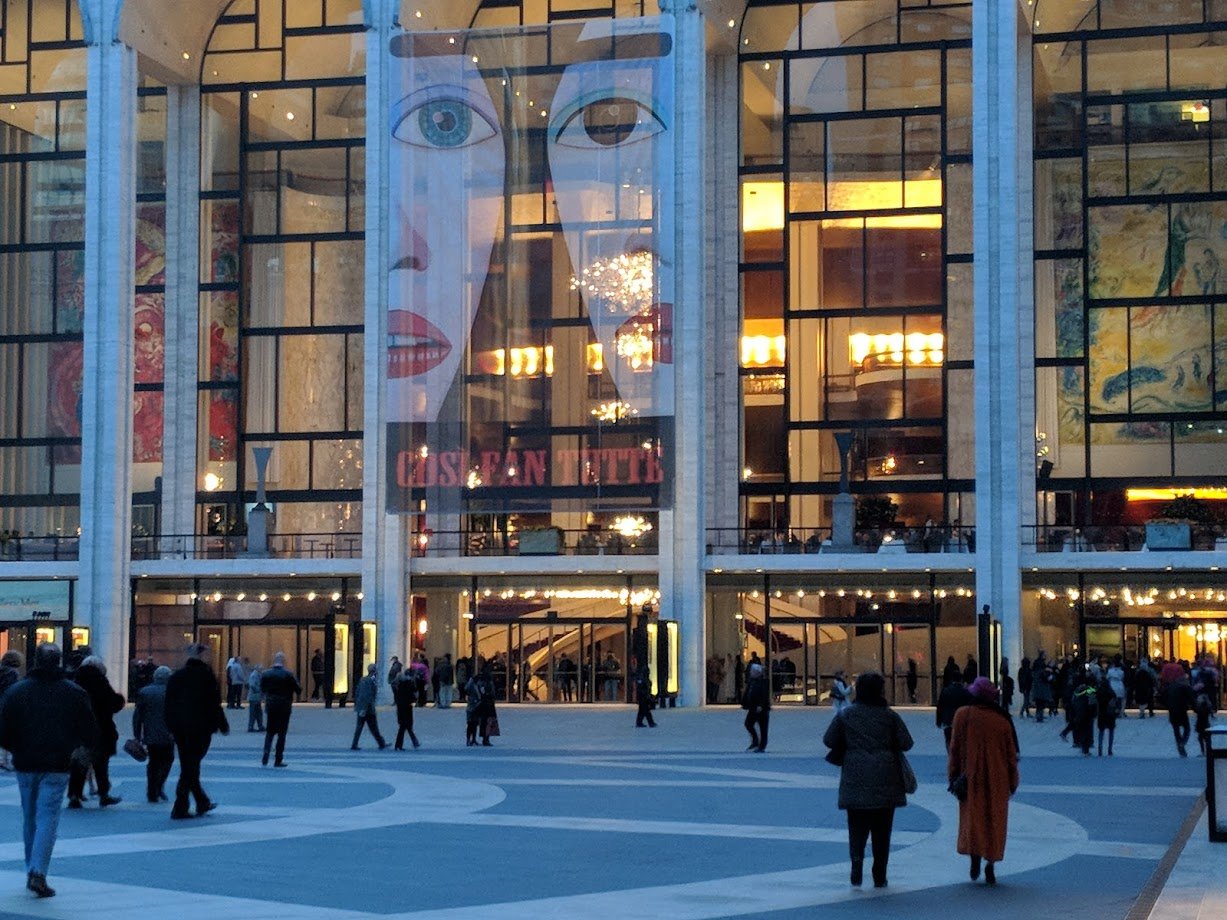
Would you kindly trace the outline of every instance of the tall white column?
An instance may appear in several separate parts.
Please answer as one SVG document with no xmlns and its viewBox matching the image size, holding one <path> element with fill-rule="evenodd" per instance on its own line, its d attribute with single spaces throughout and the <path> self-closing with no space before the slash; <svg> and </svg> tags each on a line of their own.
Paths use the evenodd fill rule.
<svg viewBox="0 0 1227 920">
<path fill-rule="evenodd" d="M 973 156 L 975 349 L 977 596 L 1003 623 L 1005 653 L 1016 663 L 1021 657 L 1021 531 L 1024 493 L 1034 494 L 1033 399 L 1025 395 L 1034 388 L 1027 375 L 1033 363 L 1032 280 L 1032 231 L 1029 80 L 1019 78 L 1029 72 L 1026 31 L 1015 4 L 973 0 Z"/>
<path fill-rule="evenodd" d="M 168 86 L 167 107 L 166 173 L 175 180 L 167 183 L 166 196 L 164 443 L 161 533 L 173 535 L 185 535 L 195 533 L 195 500 L 197 485 L 197 456 L 199 285 L 200 94 L 198 86 Z"/>
<path fill-rule="evenodd" d="M 674 225 L 676 229 L 673 343 L 676 381 L 676 406 L 673 472 L 673 510 L 662 515 L 660 588 L 662 595 L 662 616 L 678 620 L 680 631 L 679 705 L 696 707 L 704 702 L 706 633 L 704 563 L 705 530 L 703 477 L 706 449 L 705 435 L 706 237 L 707 203 L 705 197 L 706 158 L 699 154 L 705 141 L 707 64 L 703 16 L 693 6 L 668 1 L 661 8 L 675 16 Z"/>
<path fill-rule="evenodd" d="M 363 562 L 362 566 L 363 618 L 378 622 L 381 661 L 386 662 L 393 654 L 405 661 L 407 646 L 407 570 L 401 517 L 386 514 L 386 432 L 383 409 L 386 383 L 387 295 L 390 204 L 385 191 L 389 186 L 389 161 L 387 113 L 391 110 L 388 43 L 393 21 L 399 11 L 399 0 L 368 0 L 365 170 L 366 174 L 364 396 Z"/>
<path fill-rule="evenodd" d="M 81 555 L 76 620 L 91 626 L 91 644 L 106 663 L 113 682 L 122 687 L 126 674 L 130 596 L 131 497 L 130 490 L 133 427 L 135 169 L 135 115 L 137 91 L 137 54 L 125 45 L 103 39 L 88 47 L 86 166 L 84 366 L 82 392 Z"/>
</svg>

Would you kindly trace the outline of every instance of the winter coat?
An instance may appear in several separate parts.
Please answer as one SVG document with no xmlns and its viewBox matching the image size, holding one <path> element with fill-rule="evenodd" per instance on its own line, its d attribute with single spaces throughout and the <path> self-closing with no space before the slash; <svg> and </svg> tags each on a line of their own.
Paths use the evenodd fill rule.
<svg viewBox="0 0 1227 920">
<path fill-rule="evenodd" d="M 398 724 L 412 724 L 413 718 L 413 710 L 416 704 L 420 687 L 419 681 L 411 671 L 405 672 L 404 670 L 392 686 L 397 713 Z"/>
<path fill-rule="evenodd" d="M 21 678 L 19 671 L 11 666 L 7 665 L 0 665 L 0 695 L 16 684 Z"/>
<path fill-rule="evenodd" d="M 885 704 L 852 703 L 832 720 L 824 735 L 823 742 L 828 748 L 844 750 L 837 805 L 841 809 L 881 809 L 905 806 L 907 802 L 897 753 L 911 749 L 913 741 L 902 719 Z"/>
<path fill-rule="evenodd" d="M 1140 707 L 1149 707 L 1153 705 L 1155 689 L 1155 676 L 1152 670 L 1147 667 L 1139 667 L 1134 676 L 1134 695 L 1136 704 Z"/>
<path fill-rule="evenodd" d="M 96 752 L 108 756 L 114 756 L 117 751 L 118 733 L 113 716 L 122 710 L 125 704 L 125 699 L 111 687 L 105 675 L 96 667 L 90 665 L 79 668 L 74 674 L 73 681 L 84 690 L 89 698 L 98 730 Z"/>
<path fill-rule="evenodd" d="M 1106 678 L 1110 685 L 1113 692 L 1118 699 L 1120 708 L 1125 705 L 1126 697 L 1125 676 L 1123 668 L 1113 665 L 1107 669 Z"/>
<path fill-rule="evenodd" d="M 1115 728 L 1117 722 L 1118 706 L 1123 705 L 1123 699 L 1118 698 L 1110 679 L 1106 678 L 1100 682 L 1096 692 L 1096 706 L 1097 728 L 1101 730 Z"/>
<path fill-rule="evenodd" d="M 166 723 L 176 741 L 190 740 L 202 743 L 217 732 L 228 734 L 229 725 L 220 701 L 221 695 L 219 683 L 211 668 L 203 660 L 191 658 L 168 679 L 166 694 Z"/>
<path fill-rule="evenodd" d="M 62 677 L 59 672 L 33 668 L 27 678 L 12 686 L 0 701 L 0 747 L 12 752 L 14 769 L 20 772 L 42 772 L 69 773 L 73 751 L 79 748 L 92 749 L 97 742 L 97 729 L 88 697 L 80 687 Z"/>
<path fill-rule="evenodd" d="M 261 690 L 269 704 L 281 704 L 292 705 L 294 699 L 301 692 L 301 688 L 294 674 L 282 666 L 274 665 L 262 673 L 260 682 Z"/>
<path fill-rule="evenodd" d="M 961 708 L 973 702 L 974 698 L 964 685 L 960 683 L 954 683 L 942 690 L 939 696 L 935 711 L 936 722 L 937 726 L 944 729 L 952 726 L 955 714 Z"/>
<path fill-rule="evenodd" d="M 948 758 L 948 777 L 951 781 L 961 775 L 967 779 L 967 796 L 959 805 L 959 826 L 957 850 L 960 854 L 978 856 L 990 861 L 998 861 L 1003 857 L 1007 835 L 1008 801 L 1019 786 L 1018 751 L 1011 718 L 1005 711 L 994 705 L 976 702 L 959 710 L 955 716 Z"/>
<path fill-rule="evenodd" d="M 742 704 L 744 709 L 765 711 L 771 709 L 771 694 L 765 674 L 758 677 L 754 677 L 749 680 L 744 694 Z"/>
<path fill-rule="evenodd" d="M 367 675 L 360 679 L 355 690 L 354 707 L 357 715 L 361 717 L 373 712 L 376 706 L 377 696 L 377 686 L 374 677 Z"/>
<path fill-rule="evenodd" d="M 1042 661 L 1036 661 L 1032 669 L 1033 680 L 1032 687 L 1032 700 L 1036 703 L 1051 704 L 1054 699 L 1053 689 L 1047 663 Z"/>
<path fill-rule="evenodd" d="M 1018 673 L 1017 685 L 1020 692 L 1025 695 L 1030 694 L 1033 683 L 1032 661 L 1028 658 L 1024 658 L 1021 663 Z"/>
<path fill-rule="evenodd" d="M 165 720 L 166 696 L 166 683 L 155 683 L 146 686 L 138 692 L 133 713 L 133 734 L 136 739 L 147 745 L 166 745 L 173 744 L 173 738 Z"/>
<path fill-rule="evenodd" d="M 263 701 L 262 682 L 262 672 L 253 668 L 247 678 L 248 699 L 249 703 L 259 703 Z"/>
</svg>

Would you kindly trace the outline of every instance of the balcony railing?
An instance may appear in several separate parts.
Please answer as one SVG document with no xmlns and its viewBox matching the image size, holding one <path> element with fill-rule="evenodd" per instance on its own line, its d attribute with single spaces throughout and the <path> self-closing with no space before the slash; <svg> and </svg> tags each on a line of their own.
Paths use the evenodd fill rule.
<svg viewBox="0 0 1227 920">
<path fill-rule="evenodd" d="M 828 553 L 870 553 L 884 555 L 947 553 L 971 553 L 975 551 L 975 528 L 961 525 L 925 525 L 916 527 L 902 527 L 856 529 L 852 546 L 838 546 L 833 542 L 831 528 L 791 528 L 783 530 L 756 528 L 709 528 L 707 532 L 707 555 L 774 555 Z"/>
<path fill-rule="evenodd" d="M 159 535 L 132 537 L 132 559 L 138 560 L 232 559 L 237 558 L 358 559 L 362 554 L 362 534 L 338 533 L 304 533 L 300 534 L 269 534 L 266 554 L 250 553 L 245 535 Z"/>
<path fill-rule="evenodd" d="M 33 536 L 10 535 L 0 539 L 0 561 L 73 561 L 78 560 L 80 537 L 76 535 L 69 536 L 55 535 Z"/>
<path fill-rule="evenodd" d="M 1113 552 L 1138 552 L 1183 550 L 1206 551 L 1227 551 L 1227 525 L 1173 522 L 1154 522 L 1146 524 L 1073 526 L 1069 525 L 1036 525 L 1024 527 L 1023 542 L 1025 547 L 1044 553 Z"/>
<path fill-rule="evenodd" d="M 654 529 L 633 536 L 611 531 L 569 530 L 558 528 L 540 528 L 512 532 L 424 531 L 411 535 L 412 555 L 422 558 L 526 556 L 592 556 L 653 555 L 657 553 L 658 540 Z"/>
</svg>

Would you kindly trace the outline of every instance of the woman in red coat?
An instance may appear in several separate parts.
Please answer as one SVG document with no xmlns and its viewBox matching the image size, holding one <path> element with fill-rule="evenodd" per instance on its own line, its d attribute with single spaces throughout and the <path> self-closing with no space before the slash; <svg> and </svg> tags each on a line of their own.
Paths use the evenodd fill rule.
<svg viewBox="0 0 1227 920">
<path fill-rule="evenodd" d="M 948 761 L 948 777 L 952 782 L 960 776 L 966 778 L 966 796 L 960 801 L 957 852 L 970 856 L 970 876 L 973 881 L 979 878 L 982 860 L 986 861 L 985 880 L 990 886 L 996 883 L 994 864 L 1002 859 L 1006 843 L 1009 799 L 1019 786 L 1018 762 L 1019 748 L 1011 716 L 998 705 L 999 690 L 986 677 L 978 677 L 969 688 L 974 703 L 960 708 L 954 718 Z"/>
</svg>

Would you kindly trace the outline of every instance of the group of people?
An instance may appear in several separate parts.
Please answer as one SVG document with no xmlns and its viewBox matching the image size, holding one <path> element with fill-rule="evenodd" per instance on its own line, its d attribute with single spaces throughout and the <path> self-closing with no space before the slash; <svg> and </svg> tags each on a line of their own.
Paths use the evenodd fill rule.
<svg viewBox="0 0 1227 920">
<path fill-rule="evenodd" d="M 1064 725 L 1059 736 L 1070 739 L 1088 757 L 1098 729 L 1098 754 L 1103 756 L 1106 737 L 1108 757 L 1113 755 L 1117 719 L 1126 718 L 1129 708 L 1136 708 L 1139 718 L 1154 717 L 1157 704 L 1166 709 L 1179 757 L 1188 757 L 1187 744 L 1195 731 L 1201 754 L 1206 754 L 1208 731 L 1221 700 L 1221 675 L 1213 656 L 1205 655 L 1192 662 L 1144 658 L 1136 665 L 1119 655 L 1091 657 L 1081 661 L 1068 654 L 1059 662 L 1051 661 L 1042 649 L 1034 659 L 1024 658 L 1019 667 L 1018 684 L 1022 699 L 1019 717 L 1034 718 L 1037 723 L 1064 710 Z"/>
<path fill-rule="evenodd" d="M 829 761 L 840 767 L 838 807 L 846 812 L 851 863 L 850 883 L 856 887 L 862 886 L 866 844 L 871 844 L 871 879 L 876 888 L 886 887 L 891 835 L 896 809 L 907 805 L 907 795 L 916 790 L 916 781 L 904 754 L 914 743 L 904 721 L 886 704 L 885 679 L 878 671 L 866 671 L 856 678 L 854 700 L 839 706 L 823 737 Z M 1019 787 L 1019 745 L 1010 712 L 1000 704 L 1000 689 L 986 677 L 978 676 L 965 688 L 966 698 L 954 712 L 949 724 L 947 770 L 950 791 L 959 799 L 958 853 L 969 857 L 969 876 L 974 882 L 982 876 L 989 885 L 996 884 L 995 865 L 1003 858 L 1007 833 L 1009 800 Z"/>
</svg>

